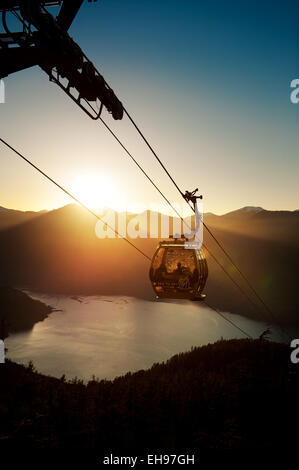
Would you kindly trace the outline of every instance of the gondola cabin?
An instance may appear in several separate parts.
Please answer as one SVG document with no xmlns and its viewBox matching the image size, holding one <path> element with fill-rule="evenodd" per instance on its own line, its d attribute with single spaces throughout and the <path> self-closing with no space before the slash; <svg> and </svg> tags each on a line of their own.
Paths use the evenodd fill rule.
<svg viewBox="0 0 299 470">
<path fill-rule="evenodd" d="M 153 257 L 150 269 L 150 279 L 154 290 L 158 298 L 172 298 L 196 300 L 203 300 L 205 296 L 202 292 L 205 286 L 208 275 L 208 269 L 207 262 L 202 249 L 186 249 L 184 240 L 178 239 L 168 241 L 161 241 Z"/>
</svg>

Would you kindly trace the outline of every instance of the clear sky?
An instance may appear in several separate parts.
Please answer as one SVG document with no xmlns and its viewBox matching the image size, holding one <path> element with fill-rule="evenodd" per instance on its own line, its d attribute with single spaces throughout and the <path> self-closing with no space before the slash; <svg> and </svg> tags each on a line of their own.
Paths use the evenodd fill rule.
<svg viewBox="0 0 299 470">
<path fill-rule="evenodd" d="M 247 205 L 255 205 L 270 209 L 299 209 L 298 189 L 299 106 L 290 102 L 290 81 L 299 77 L 298 42 L 299 6 L 296 0 L 275 1 L 255 0 L 230 1 L 226 0 L 100 0 L 96 3 L 84 3 L 69 32 L 97 67 L 137 121 L 183 190 L 198 187 L 204 196 L 205 210 L 220 214 Z M 5 78 L 6 104 L 0 104 L 1 136 L 40 166 L 63 185 L 93 206 L 103 203 L 117 207 L 126 200 L 129 206 L 137 202 L 147 205 L 161 202 L 161 198 L 101 125 L 89 119 L 38 67 Z M 69 199 L 1 145 L 0 205 L 25 210 L 49 209 L 68 203 Z M 178 201 L 177 193 L 157 163 L 126 120 L 115 122 L 110 116 L 106 116 L 109 123 L 165 193 L 171 201 Z"/>
</svg>

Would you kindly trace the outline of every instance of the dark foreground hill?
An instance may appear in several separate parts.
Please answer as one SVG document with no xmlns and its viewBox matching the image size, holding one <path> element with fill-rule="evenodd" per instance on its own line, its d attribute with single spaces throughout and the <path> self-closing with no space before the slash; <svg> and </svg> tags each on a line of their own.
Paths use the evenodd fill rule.
<svg viewBox="0 0 299 470">
<path fill-rule="evenodd" d="M 36 322 L 43 321 L 53 310 L 51 307 L 37 300 L 31 298 L 26 294 L 16 289 L 6 286 L 0 286 L 0 338 L 5 338 L 8 334 L 8 332 L 16 332 L 31 329 Z"/>
<path fill-rule="evenodd" d="M 2 448 L 17 452 L 21 447 L 29 451 L 33 448 L 96 449 L 98 454 L 114 452 L 119 456 L 134 451 L 138 453 L 163 450 L 169 453 L 200 451 L 204 449 L 266 449 L 270 456 L 278 450 L 294 445 L 298 435 L 293 429 L 298 421 L 299 366 L 291 365 L 289 357 L 290 351 L 286 345 L 259 340 L 230 340 L 195 348 L 191 352 L 178 354 L 165 363 L 153 365 L 151 369 L 127 374 L 112 381 L 103 381 L 92 380 L 86 385 L 76 380 L 66 384 L 64 378 L 58 379 L 43 376 L 34 371 L 33 365 L 26 367 L 9 362 L 1 366 L 0 409 L 0 441 Z"/>
</svg>

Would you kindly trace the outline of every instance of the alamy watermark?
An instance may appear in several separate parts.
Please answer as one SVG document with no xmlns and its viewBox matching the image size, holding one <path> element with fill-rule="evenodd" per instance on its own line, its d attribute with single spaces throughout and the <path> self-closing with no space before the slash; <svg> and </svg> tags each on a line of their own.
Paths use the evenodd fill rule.
<svg viewBox="0 0 299 470">
<path fill-rule="evenodd" d="M 291 342 L 290 347 L 294 350 L 291 352 L 290 359 L 293 364 L 298 364 L 299 362 L 299 339 L 293 339 Z"/>
<path fill-rule="evenodd" d="M 295 104 L 299 103 L 299 79 L 293 79 L 290 84 L 290 87 L 293 89 L 290 94 L 290 99 L 293 104 Z"/>
<path fill-rule="evenodd" d="M 195 215 L 189 215 L 181 219 L 177 214 L 182 214 L 182 205 L 175 203 L 172 204 L 177 215 L 173 217 L 169 215 L 159 213 L 154 206 L 137 214 L 133 214 L 127 211 L 118 212 L 108 208 L 95 227 L 95 232 L 97 237 L 102 239 L 107 238 L 129 238 L 133 239 L 140 238 L 175 238 L 177 239 L 184 238 L 184 247 L 187 249 L 200 249 L 203 242 L 203 202 L 197 202 L 194 206 L 195 211 Z"/>
</svg>

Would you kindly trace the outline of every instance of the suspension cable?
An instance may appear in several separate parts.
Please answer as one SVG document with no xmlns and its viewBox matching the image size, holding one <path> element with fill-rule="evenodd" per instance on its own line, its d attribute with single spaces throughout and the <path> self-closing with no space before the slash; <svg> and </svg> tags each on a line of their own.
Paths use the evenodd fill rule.
<svg viewBox="0 0 299 470">
<path fill-rule="evenodd" d="M 85 205 L 80 200 L 59 184 L 47 174 L 34 164 L 22 154 L 19 152 L 4 140 L 0 136 L 0 141 L 21 158 L 41 174 L 47 179 L 55 185 L 66 194 L 70 197 L 77 203 L 86 210 L 100 221 L 104 223 L 119 237 L 124 240 L 133 247 L 146 258 L 151 262 L 151 258 L 128 239 L 120 234 L 120 233 L 105 221 L 92 210 Z"/>
<path fill-rule="evenodd" d="M 209 228 L 206 223 L 202 220 L 203 225 L 214 240 L 244 280 L 255 295 L 275 321 L 278 321 L 277 317 L 269 307 L 258 293 L 252 284 L 247 277 L 236 264 L 228 252 L 218 240 L 213 233 Z M 190 204 L 185 198 L 183 193 L 176 182 L 167 169 L 149 142 L 139 127 L 129 113 L 125 107 L 123 107 L 125 113 L 132 124 L 148 147 L 160 165 L 183 198 L 188 204 L 191 209 L 195 212 L 194 208 Z M 109 127 L 101 117 L 100 119 L 101 121 L 118 142 L 139 168 L 159 192 L 165 200 L 169 203 L 168 199 L 167 199 L 130 153 L 125 147 L 115 134 Z M 45 174 L 32 164 L 35 168 L 43 174 L 49 179 Z M 75 198 L 62 188 L 70 197 L 72 197 L 75 201 Z M 100 74 L 96 67 L 94 67 L 96 71 Z M 46 11 L 47 11 L 44 6 L 41 7 Z M 110 87 L 105 80 L 106 85 L 110 88 Z M 7 145 L 2 139 L 0 140 Z M 78 203 L 83 206 L 77 199 Z M 126 238 L 127 242 L 131 243 Z M 92 107 L 88 101 L 87 103 Z M 32 163 L 28 161 L 28 163 Z M 57 186 L 57 184 L 53 181 Z M 134 247 L 136 246 L 132 244 Z"/>
<path fill-rule="evenodd" d="M 151 183 L 157 190 L 164 199 L 178 216 L 182 222 L 186 225 L 189 230 L 192 230 L 177 210 L 173 205 L 153 181 L 146 172 L 132 155 L 126 147 L 120 140 L 113 131 L 104 120 L 104 119 L 100 117 L 100 120 L 106 128 L 120 145 L 124 149 L 127 154 L 133 161 Z M 205 244 L 202 244 L 205 249 L 225 273 L 228 277 L 246 298 L 249 302 L 253 305 L 257 312 L 259 312 L 259 308 L 256 303 L 252 300 L 242 288 L 233 278 L 225 268 L 212 253 Z M 267 308 L 267 310 L 276 321 L 278 324 L 282 332 L 291 339 L 291 337 L 287 331 L 280 325 L 279 321 L 275 318 L 270 309 Z M 210 232 L 210 230 L 202 220 L 201 220 L 205 228 Z M 188 205 L 194 212 L 194 209 L 187 200 Z M 180 193 L 184 196 L 181 190 Z M 91 108 L 92 106 L 88 103 Z M 148 141 L 144 138 L 146 142 Z"/>
<path fill-rule="evenodd" d="M 81 201 L 60 185 L 43 171 L 0 137 L 0 141 L 26 162 L 70 197 L 82 207 L 98 219 L 104 223 L 103 219 L 92 210 L 82 203 Z M 159 193 L 175 212 L 184 224 L 187 224 L 171 203 L 132 155 L 102 118 L 99 118 L 103 124 L 134 162 Z M 183 193 L 149 142 L 127 110 L 124 107 L 124 112 L 132 124 L 146 144 L 158 162 L 178 191 L 182 197 L 186 200 Z M 276 319 L 273 313 L 259 295 L 246 277 L 235 263 L 231 257 L 206 224 L 201 220 L 203 225 L 245 281 L 270 314 Z M 205 245 L 202 245 L 233 282 L 252 304 L 257 308 L 256 304 L 248 296 L 245 292 L 230 275 L 222 264 L 217 259 Z M 120 234 L 120 233 L 107 223 L 105 222 L 108 227 L 119 237 L 123 239 L 145 257 L 151 262 L 151 258 L 128 239 Z M 210 307 L 220 315 L 249 337 L 252 337 L 242 330 L 236 325 L 227 319 L 214 308 Z M 186 201 L 193 211 L 195 211 L 188 201 Z M 192 229 L 187 225 L 190 230 Z"/>
<path fill-rule="evenodd" d="M 185 196 L 171 175 L 168 171 L 165 166 L 152 147 L 149 142 L 139 128 L 133 119 L 125 108 L 123 108 L 125 113 L 130 121 L 133 125 L 153 154 L 157 160 L 172 182 L 181 195 L 183 197 Z"/>
<path fill-rule="evenodd" d="M 89 208 L 62 186 L 36 165 L 34 164 L 22 154 L 9 144 L 4 139 L 0 137 L 0 141 L 17 155 L 57 187 L 70 197 L 76 202 L 83 208 L 99 220 L 104 222 L 101 217 L 97 215 L 94 211 Z M 126 238 L 119 234 L 119 232 L 112 227 L 107 223 L 107 226 L 117 235 L 128 243 L 133 247 L 141 254 L 151 262 L 151 258 L 144 252 Z M 211 308 L 223 318 L 248 337 L 252 337 L 239 327 L 231 320 L 227 319 L 223 314 L 213 307 L 211 307 L 207 304 Z"/>
<path fill-rule="evenodd" d="M 244 330 L 238 326 L 231 320 L 228 318 L 222 313 L 217 309 L 214 307 L 213 307 L 210 305 L 205 301 L 205 303 L 208 307 L 214 311 L 220 316 L 224 319 L 229 323 L 236 327 L 236 328 L 246 336 L 251 339 L 253 339 L 253 336 L 248 333 Z"/>
<path fill-rule="evenodd" d="M 278 318 L 265 302 L 256 290 L 245 274 L 241 270 L 234 261 L 231 256 L 223 246 L 218 240 L 211 230 L 203 220 L 201 221 L 203 225 L 225 255 L 229 260 L 258 299 L 267 311 L 271 316 L 274 321 L 279 322 Z M 128 118 L 135 128 L 148 147 L 167 175 L 173 183 L 180 194 L 187 203 L 191 209 L 195 212 L 195 210 L 187 200 L 185 199 L 184 194 L 174 180 L 153 148 L 134 120 L 124 107 L 124 111 Z M 280 326 L 282 330 L 286 334 L 291 337 L 284 329 Z"/>
<path fill-rule="evenodd" d="M 180 219 L 186 226 L 189 230 L 193 230 L 191 228 L 182 217 L 178 211 L 162 192 L 148 175 L 146 172 L 137 161 L 108 125 L 101 117 L 100 120 L 106 128 L 121 146 L 127 154 L 133 161 L 146 177 L 157 190 L 172 209 L 176 213 Z M 260 313 L 259 308 L 256 303 L 252 300 L 244 290 L 229 273 L 225 268 L 213 254 L 209 248 L 203 243 L 202 245 L 218 265 L 224 272 L 233 283 L 240 291 L 250 303 L 251 303 L 258 313 Z"/>
<path fill-rule="evenodd" d="M 258 293 L 245 274 L 241 270 L 234 261 L 228 252 L 218 240 L 210 229 L 202 219 L 201 221 L 203 225 L 214 240 L 229 260 L 255 295 L 275 321 L 278 321 L 277 317 L 269 307 Z M 184 194 L 161 160 L 158 155 L 149 142 L 142 131 L 125 107 L 123 107 L 125 113 L 129 120 L 137 131 L 160 165 L 176 188 L 180 194 L 187 203 L 191 209 L 195 212 L 194 208 L 190 204 L 185 198 Z M 126 152 L 133 160 L 136 164 L 159 192 L 165 200 L 170 203 L 148 176 L 138 163 L 132 156 L 115 134 L 101 117 L 100 119 L 101 121 L 108 130 L 120 144 Z M 99 74 L 100 72 L 95 68 Z M 106 81 L 104 82 L 109 86 Z M 180 215 L 178 216 L 182 219 Z M 174 210 L 171 204 L 170 204 L 173 209 Z"/>
<path fill-rule="evenodd" d="M 153 181 L 142 167 L 133 156 L 108 125 L 101 117 L 100 120 L 106 128 L 121 146 L 136 165 L 142 172 L 150 182 L 157 190 L 164 199 L 168 204 L 190 231 L 192 230 L 191 228 L 173 205 L 164 194 Z M 212 253 L 207 247 L 204 243 L 202 245 L 213 259 L 225 273 L 228 277 L 253 306 L 259 313 L 259 308 L 241 287 L 233 278 L 225 268 Z"/>
</svg>

